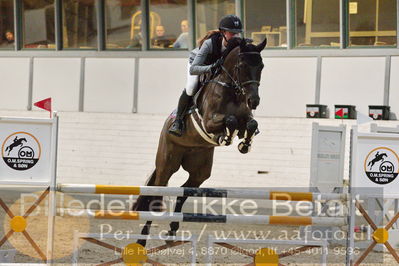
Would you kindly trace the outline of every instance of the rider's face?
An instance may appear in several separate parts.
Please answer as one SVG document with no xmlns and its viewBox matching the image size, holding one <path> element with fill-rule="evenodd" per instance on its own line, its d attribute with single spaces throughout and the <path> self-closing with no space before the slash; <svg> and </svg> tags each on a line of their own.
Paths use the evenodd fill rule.
<svg viewBox="0 0 399 266">
<path fill-rule="evenodd" d="M 224 34 L 226 38 L 227 42 L 228 41 L 232 38 L 234 37 L 238 37 L 239 35 L 239 33 L 235 33 L 227 31 L 225 31 Z"/>
</svg>

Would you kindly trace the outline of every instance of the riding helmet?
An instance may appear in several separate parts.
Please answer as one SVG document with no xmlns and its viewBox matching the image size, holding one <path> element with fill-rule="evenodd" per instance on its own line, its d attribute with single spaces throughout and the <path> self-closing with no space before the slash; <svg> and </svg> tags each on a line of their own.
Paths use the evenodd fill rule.
<svg viewBox="0 0 399 266">
<path fill-rule="evenodd" d="M 219 26 L 219 30 L 223 30 L 235 33 L 241 33 L 243 28 L 242 23 L 239 17 L 235 15 L 226 15 L 228 16 L 224 16 L 220 21 Z"/>
</svg>

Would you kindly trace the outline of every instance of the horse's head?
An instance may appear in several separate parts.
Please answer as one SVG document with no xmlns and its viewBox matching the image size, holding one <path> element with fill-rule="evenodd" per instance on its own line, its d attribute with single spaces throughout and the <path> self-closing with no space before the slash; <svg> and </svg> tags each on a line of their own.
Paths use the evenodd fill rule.
<svg viewBox="0 0 399 266">
<path fill-rule="evenodd" d="M 239 84 L 243 87 L 245 91 L 246 99 L 248 106 L 252 109 L 256 109 L 259 104 L 260 100 L 258 89 L 260 84 L 261 74 L 262 70 L 264 66 L 260 52 L 265 48 L 267 40 L 265 39 L 263 42 L 256 46 L 252 44 L 247 44 L 244 40 L 240 45 L 240 50 L 238 64 L 238 76 Z"/>
<path fill-rule="evenodd" d="M 240 39 L 238 47 L 235 48 L 227 55 L 225 67 L 227 75 L 229 76 L 236 90 L 236 93 L 240 99 L 246 101 L 247 105 L 250 109 L 256 109 L 260 101 L 259 92 L 259 88 L 261 76 L 261 72 L 264 66 L 260 52 L 265 48 L 267 41 L 266 39 L 258 45 L 254 45 L 248 42 L 244 39 Z"/>
</svg>

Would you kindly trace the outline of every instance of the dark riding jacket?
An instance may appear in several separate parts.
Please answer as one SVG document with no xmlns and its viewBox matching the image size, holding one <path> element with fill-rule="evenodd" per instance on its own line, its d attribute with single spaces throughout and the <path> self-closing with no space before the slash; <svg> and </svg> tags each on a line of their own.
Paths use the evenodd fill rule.
<svg viewBox="0 0 399 266">
<path fill-rule="evenodd" d="M 223 37 L 221 33 L 218 32 L 210 36 L 210 38 L 203 42 L 202 46 L 191 51 L 189 61 L 191 65 L 190 70 L 190 75 L 200 75 L 210 71 L 212 67 L 212 64 L 216 62 L 222 55 L 222 53 L 225 48 L 222 44 Z"/>
</svg>

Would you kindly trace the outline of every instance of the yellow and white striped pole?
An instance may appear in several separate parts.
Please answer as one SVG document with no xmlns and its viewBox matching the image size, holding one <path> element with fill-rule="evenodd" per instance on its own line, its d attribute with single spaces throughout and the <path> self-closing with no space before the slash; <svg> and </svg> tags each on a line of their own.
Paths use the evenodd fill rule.
<svg viewBox="0 0 399 266">
<path fill-rule="evenodd" d="M 84 184 L 59 184 L 57 188 L 58 192 L 71 193 L 100 194 L 129 195 L 156 196 L 171 196 L 204 197 L 227 198 L 257 199 L 270 200 L 301 201 L 310 201 L 308 202 L 327 200 L 347 200 L 347 194 L 329 193 L 297 192 L 279 191 L 270 191 L 263 189 L 229 189 L 207 188 L 168 187 L 150 186 L 124 186 L 106 185 Z"/>
<path fill-rule="evenodd" d="M 299 216 L 279 216 L 257 215 L 250 215 L 252 216 L 230 214 L 224 215 L 201 214 L 185 213 L 154 212 L 138 211 L 105 211 L 103 210 L 99 211 L 71 209 L 59 209 L 59 214 L 62 216 L 82 216 L 93 217 L 97 219 L 133 220 L 148 221 L 148 220 L 155 221 L 180 222 L 200 222 L 215 223 L 238 224 L 253 224 L 276 225 L 294 225 L 292 226 L 305 225 L 332 226 L 342 226 L 347 224 L 347 220 L 346 217 L 321 217 Z"/>
</svg>

